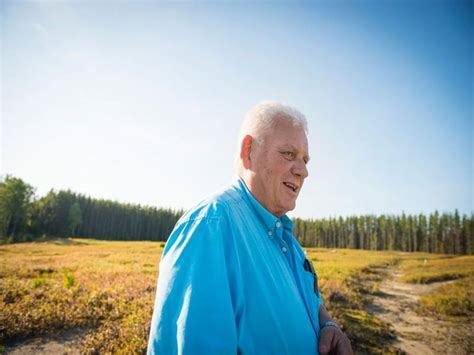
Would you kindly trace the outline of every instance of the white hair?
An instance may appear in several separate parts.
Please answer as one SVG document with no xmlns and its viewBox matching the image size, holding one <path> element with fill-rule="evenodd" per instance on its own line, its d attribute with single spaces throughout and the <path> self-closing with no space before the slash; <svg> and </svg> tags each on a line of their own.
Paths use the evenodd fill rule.
<svg viewBox="0 0 474 355">
<path fill-rule="evenodd" d="M 238 174 L 240 167 L 240 152 L 242 141 L 246 135 L 252 136 L 254 142 L 261 144 L 263 143 L 263 133 L 273 128 L 278 120 L 283 119 L 292 122 L 295 127 L 302 127 L 307 135 L 308 133 L 308 129 L 306 117 L 295 108 L 276 101 L 263 101 L 252 108 L 246 115 L 242 124 L 238 138 L 236 155 L 234 163 L 235 170 Z"/>
</svg>

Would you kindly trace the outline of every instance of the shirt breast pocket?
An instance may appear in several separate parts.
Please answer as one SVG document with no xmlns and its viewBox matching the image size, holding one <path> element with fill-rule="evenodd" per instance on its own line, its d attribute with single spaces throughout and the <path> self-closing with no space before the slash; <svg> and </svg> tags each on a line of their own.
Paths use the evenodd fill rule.
<svg viewBox="0 0 474 355">
<path fill-rule="evenodd" d="M 306 259 L 304 263 L 304 269 L 300 272 L 304 292 L 307 305 L 310 316 L 312 319 L 314 328 L 318 337 L 319 331 L 319 307 L 321 303 L 320 295 L 318 285 L 318 281 L 317 274 L 313 271 L 312 264 L 308 265 L 310 261 Z"/>
<path fill-rule="evenodd" d="M 300 273 L 304 291 L 305 297 L 310 307 L 317 311 L 322 300 L 320 300 L 320 295 L 317 275 L 312 264 L 308 259 L 304 259 L 303 267 Z"/>
<path fill-rule="evenodd" d="M 303 276 L 305 292 L 311 299 L 316 299 L 316 301 L 319 297 L 319 293 L 317 287 L 317 276 L 309 272 L 305 271 L 304 270 Z"/>
<path fill-rule="evenodd" d="M 305 277 L 309 279 L 309 283 L 316 297 L 319 297 L 319 292 L 318 277 L 315 271 L 313 264 L 307 259 L 305 259 L 304 262 Z"/>
</svg>

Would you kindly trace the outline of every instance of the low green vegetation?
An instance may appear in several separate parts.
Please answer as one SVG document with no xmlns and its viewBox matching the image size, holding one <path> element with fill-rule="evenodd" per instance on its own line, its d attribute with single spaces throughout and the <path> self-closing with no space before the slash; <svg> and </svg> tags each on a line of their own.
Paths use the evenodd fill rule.
<svg viewBox="0 0 474 355">
<path fill-rule="evenodd" d="M 401 269 L 404 273 L 400 281 L 411 283 L 429 284 L 435 282 L 454 280 L 465 277 L 474 276 L 474 258 L 470 256 L 463 256 L 459 257 L 449 256 L 442 256 L 433 254 L 420 257 L 405 261 L 401 266 Z"/>
<path fill-rule="evenodd" d="M 474 317 L 474 257 L 470 256 L 451 256 L 429 255 L 424 257 L 411 260 L 407 260 L 401 265 L 401 269 L 404 273 L 400 280 L 405 282 L 432 285 L 434 288 L 422 296 L 419 303 L 421 312 L 439 317 L 446 316 L 469 317 Z M 436 282 L 451 281 L 437 287 Z"/>
<path fill-rule="evenodd" d="M 27 336 L 61 332 L 70 329 L 86 329 L 81 352 L 108 353 L 124 352 L 129 353 L 141 353 L 146 345 L 154 298 L 155 285 L 158 271 L 157 266 L 164 243 L 140 242 L 107 242 L 91 240 L 62 239 L 40 243 L 27 243 L 7 245 L 0 247 L 0 325 L 0 344 L 5 345 L 16 339 L 21 339 Z"/>
<path fill-rule="evenodd" d="M 60 239 L 41 242 L 14 244 L 0 246 L 0 338 L 0 347 L 29 336 L 62 332 L 68 329 L 84 329 L 80 352 L 88 353 L 142 353 L 146 348 L 153 307 L 159 260 L 164 246 L 164 242 L 116 242 L 85 239 Z M 378 292 L 378 285 L 392 267 L 401 267 L 407 274 L 433 273 L 443 271 L 463 274 L 462 278 L 423 297 L 420 304 L 428 312 L 437 312 L 457 317 L 472 317 L 473 257 L 448 258 L 437 255 L 371 251 L 348 249 L 330 249 L 312 248 L 306 250 L 308 259 L 312 260 L 318 273 L 325 305 L 348 334 L 355 349 L 363 353 L 397 353 L 397 349 L 392 345 L 394 334 L 390 327 L 367 311 L 372 297 Z"/>
<path fill-rule="evenodd" d="M 399 252 L 389 252 L 365 251 L 350 249 L 334 249 L 306 248 L 308 258 L 313 261 L 320 280 L 320 286 L 326 308 L 342 327 L 349 337 L 354 348 L 359 352 L 375 354 L 395 354 L 399 350 L 393 346 L 392 342 L 395 336 L 389 325 L 372 315 L 367 309 L 373 293 L 377 292 L 377 285 L 383 278 L 388 267 L 399 262 Z"/>
<path fill-rule="evenodd" d="M 473 320 L 474 314 L 474 277 L 469 277 L 447 284 L 441 286 L 434 291 L 427 294 L 421 297 L 420 304 L 423 310 L 431 314 L 446 316 L 456 316 L 467 317 Z"/>
</svg>

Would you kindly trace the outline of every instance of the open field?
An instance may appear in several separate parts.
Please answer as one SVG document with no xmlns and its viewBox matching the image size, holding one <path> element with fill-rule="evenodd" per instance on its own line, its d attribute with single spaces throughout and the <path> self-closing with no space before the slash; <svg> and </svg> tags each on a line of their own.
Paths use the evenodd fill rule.
<svg viewBox="0 0 474 355">
<path fill-rule="evenodd" d="M 0 342 L 7 352 L 21 348 L 25 351 L 37 352 L 39 347 L 24 347 L 35 339 L 44 348 L 50 346 L 71 346 L 71 352 L 99 353 L 141 353 L 146 347 L 158 271 L 157 267 L 164 243 L 152 242 L 109 242 L 86 239 L 63 239 L 55 241 L 6 245 L 0 247 Z M 474 317 L 474 257 L 453 257 L 431 254 L 368 251 L 345 249 L 312 249 L 307 249 L 308 258 L 313 261 L 318 274 L 326 306 L 347 332 L 357 353 L 399 353 L 401 334 L 391 322 L 385 300 L 391 299 L 391 307 L 397 307 L 397 297 L 388 298 L 387 282 L 396 279 L 397 285 L 412 285 L 417 282 L 427 290 L 422 295 L 414 297 L 409 309 L 430 322 L 442 321 L 451 324 L 472 324 Z M 469 353 L 474 350 L 470 340 L 454 334 L 453 338 L 461 352 Z M 423 337 L 423 333 L 416 333 L 418 337 Z"/>
</svg>

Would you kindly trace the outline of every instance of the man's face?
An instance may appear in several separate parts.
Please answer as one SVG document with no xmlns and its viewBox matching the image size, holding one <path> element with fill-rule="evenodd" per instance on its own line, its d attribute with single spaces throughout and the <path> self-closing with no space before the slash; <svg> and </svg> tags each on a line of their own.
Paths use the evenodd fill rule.
<svg viewBox="0 0 474 355">
<path fill-rule="evenodd" d="M 296 200 L 303 185 L 304 179 L 309 175 L 305 164 L 309 161 L 308 150 L 308 144 L 306 134 L 302 127 L 295 127 L 291 121 L 279 119 L 274 127 L 262 136 L 263 144 L 253 142 L 251 152 L 251 176 L 249 189 L 260 203 L 275 216 L 280 216 L 295 208 Z"/>
</svg>

